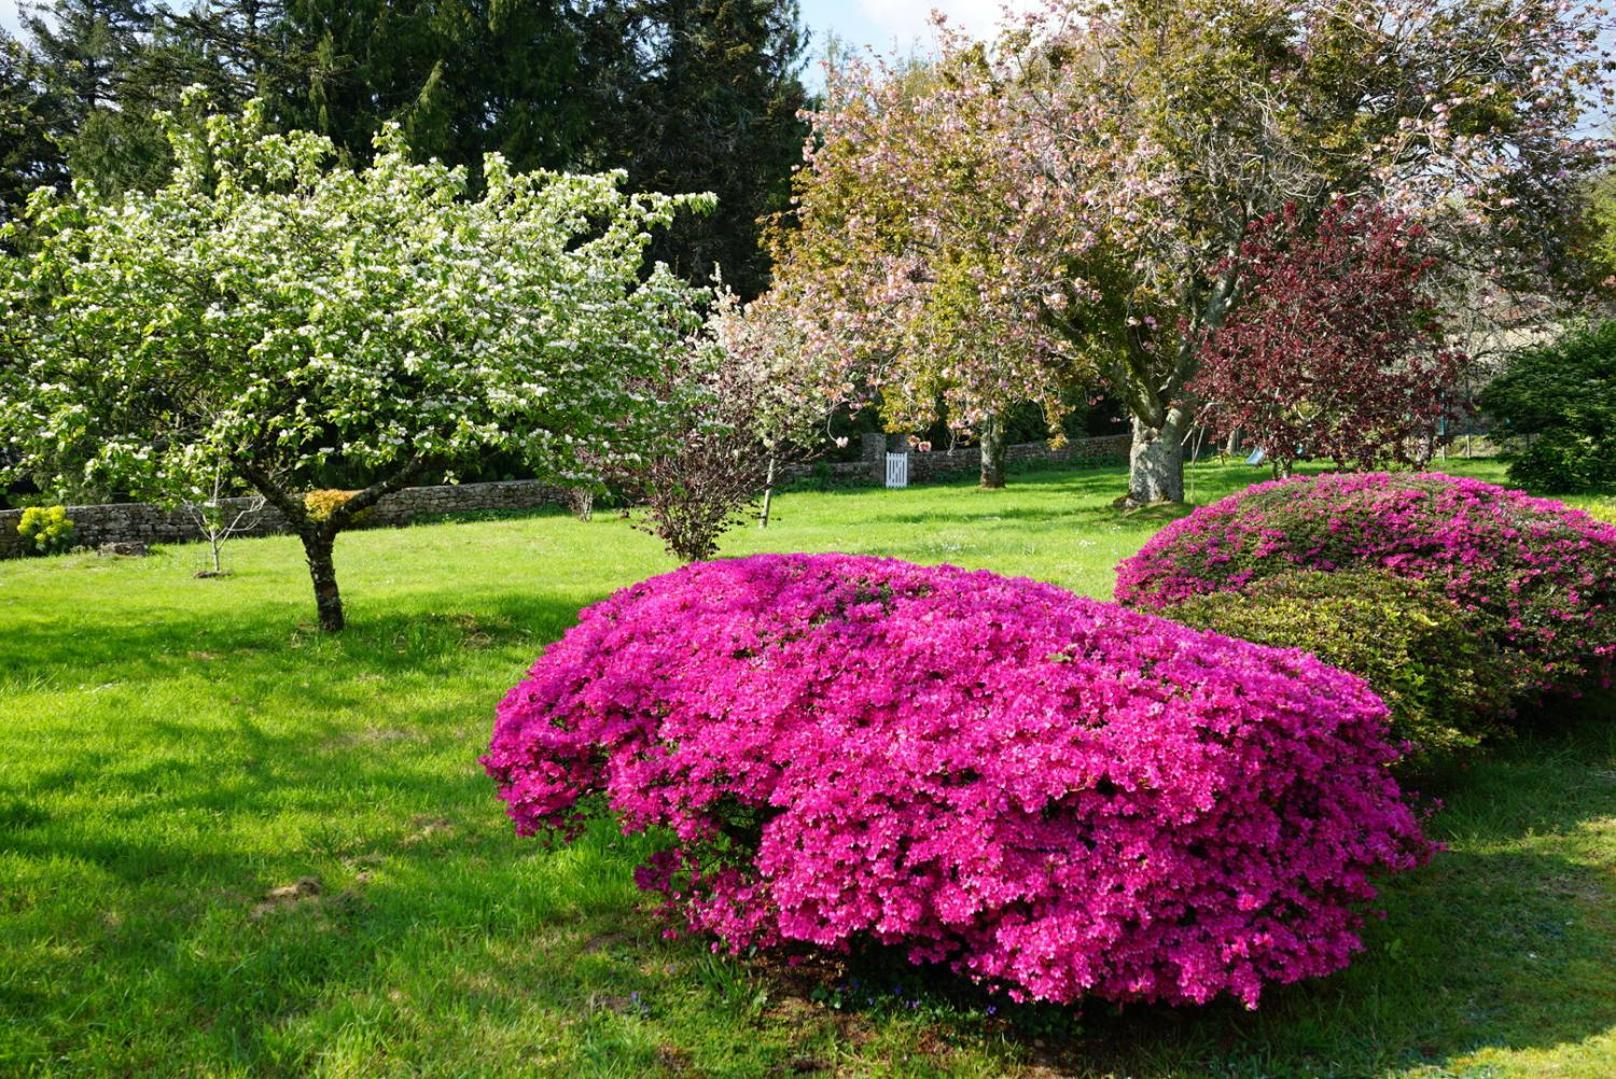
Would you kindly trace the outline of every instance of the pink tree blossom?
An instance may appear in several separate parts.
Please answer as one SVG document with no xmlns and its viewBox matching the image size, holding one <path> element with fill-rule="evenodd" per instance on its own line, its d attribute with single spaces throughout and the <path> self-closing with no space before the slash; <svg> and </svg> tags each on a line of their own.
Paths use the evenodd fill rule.
<svg viewBox="0 0 1616 1079">
<path fill-rule="evenodd" d="M 779 286 L 795 297 L 814 344 L 837 354 L 850 386 L 869 384 L 901 401 L 953 394 L 961 413 L 980 418 L 991 400 L 1044 398 L 1052 382 L 1098 368 L 1132 413 L 1134 438 L 1128 498 L 1138 503 L 1183 497 L 1182 446 L 1195 411 L 1189 390 L 1204 340 L 1241 302 L 1239 249 L 1252 222 L 1295 204 L 1309 223 L 1340 196 L 1381 204 L 1425 228 L 1447 267 L 1480 274 L 1490 288 L 1536 287 L 1558 271 L 1565 225 L 1580 208 L 1585 180 L 1608 157 L 1609 142 L 1587 134 L 1611 101 L 1602 10 L 1570 0 L 1059 0 L 986 46 L 943 31 L 941 58 L 922 75 L 853 68 L 830 93 L 799 181 L 798 234 L 782 234 Z M 958 348 L 948 349 L 950 319 L 966 327 Z"/>
</svg>

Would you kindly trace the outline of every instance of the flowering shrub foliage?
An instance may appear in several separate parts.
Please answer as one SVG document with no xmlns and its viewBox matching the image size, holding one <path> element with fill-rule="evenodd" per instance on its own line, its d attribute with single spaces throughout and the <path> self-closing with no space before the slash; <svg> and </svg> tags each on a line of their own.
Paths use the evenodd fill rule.
<svg viewBox="0 0 1616 1079">
<path fill-rule="evenodd" d="M 939 963 L 1019 998 L 1205 1002 L 1226 992 L 1254 1007 L 1264 987 L 1337 971 L 1360 946 L 1358 905 L 1374 897 L 1371 873 L 1417 865 L 1430 851 L 1386 766 L 1396 755 L 1384 736 L 1385 707 L 1362 681 L 1305 655 L 1218 637 L 1030 581 L 865 557 L 785 555 L 698 564 L 626 589 L 591 609 L 501 703 L 486 764 L 521 834 L 577 829 L 587 796 L 602 793 L 627 832 L 666 826 L 677 843 L 636 873 L 694 931 L 714 934 L 731 948 L 804 944 L 843 951 L 864 941 L 905 947 L 912 963 Z"/>
<path fill-rule="evenodd" d="M 1490 615 L 1498 643 L 1538 667 L 1537 689 L 1569 689 L 1588 677 L 1609 678 L 1616 653 L 1616 529 L 1564 505 L 1476 480 L 1442 474 L 1332 474 L 1260 484 L 1199 510 L 1163 529 L 1118 569 L 1117 599 L 1132 606 L 1159 609 L 1211 591 L 1240 590 L 1249 582 L 1300 567 L 1329 571 L 1351 567 L 1378 567 L 1399 576 L 1435 580 L 1457 604 Z"/>
<path fill-rule="evenodd" d="M 303 497 L 304 510 L 311 521 L 320 522 L 328 521 L 334 512 L 352 499 L 359 492 L 352 490 L 328 489 L 317 489 L 305 493 Z M 355 524 L 365 514 L 355 516 Z"/>
<path fill-rule="evenodd" d="M 65 507 L 58 505 L 46 507 L 31 507 L 24 509 L 16 530 L 23 538 L 29 549 L 36 554 L 49 554 L 66 551 L 71 545 L 76 524 L 67 516 Z"/>
</svg>

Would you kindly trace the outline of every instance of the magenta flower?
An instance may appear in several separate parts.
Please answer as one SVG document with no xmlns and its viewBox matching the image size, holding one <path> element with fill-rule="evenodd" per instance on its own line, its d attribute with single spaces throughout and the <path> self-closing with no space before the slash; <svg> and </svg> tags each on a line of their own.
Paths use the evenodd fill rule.
<svg viewBox="0 0 1616 1079">
<path fill-rule="evenodd" d="M 521 834 L 576 829 L 589 796 L 602 795 L 627 831 L 666 828 L 674 844 L 635 874 L 640 885 L 666 895 L 668 913 L 733 950 L 753 945 L 847 949 L 864 941 L 903 946 L 914 963 L 940 963 L 1018 998 L 1206 1001 L 1227 993 L 1254 1007 L 1264 986 L 1326 974 L 1348 964 L 1375 873 L 1417 866 L 1431 852 L 1386 766 L 1397 754 L 1384 735 L 1385 707 L 1363 682 L 1297 651 L 1274 650 L 1207 634 L 1031 581 L 847 555 L 790 555 L 698 564 L 629 588 L 590 608 L 501 703 L 486 764 Z"/>
</svg>

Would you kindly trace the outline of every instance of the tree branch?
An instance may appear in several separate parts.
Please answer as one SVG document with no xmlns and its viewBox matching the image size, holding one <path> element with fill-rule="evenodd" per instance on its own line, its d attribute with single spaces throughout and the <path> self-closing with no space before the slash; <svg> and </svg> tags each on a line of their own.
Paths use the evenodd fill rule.
<svg viewBox="0 0 1616 1079">
<path fill-rule="evenodd" d="M 303 532 L 310 522 L 303 501 L 297 498 L 274 481 L 269 474 L 244 457 L 231 456 L 230 461 L 243 478 L 265 497 L 267 501 L 286 517 L 296 531 Z"/>
<path fill-rule="evenodd" d="M 326 523 L 326 527 L 333 535 L 347 527 L 357 516 L 373 506 L 387 495 L 407 486 L 427 469 L 428 461 L 422 456 L 412 456 L 405 461 L 397 471 L 361 490 L 332 512 Z"/>
</svg>

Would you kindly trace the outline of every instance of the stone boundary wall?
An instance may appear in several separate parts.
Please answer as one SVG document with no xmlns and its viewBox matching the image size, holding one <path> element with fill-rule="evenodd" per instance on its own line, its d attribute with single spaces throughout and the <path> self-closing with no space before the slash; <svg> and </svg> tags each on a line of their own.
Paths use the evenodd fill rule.
<svg viewBox="0 0 1616 1079">
<path fill-rule="evenodd" d="M 1019 465 L 1092 464 L 1127 462 L 1132 440 L 1131 433 L 1112 436 L 1072 440 L 1059 449 L 1052 449 L 1044 442 L 1017 444 L 1006 448 L 1006 465 L 1012 469 Z M 950 451 L 910 452 L 909 457 L 909 478 L 911 483 L 924 483 L 943 478 L 979 474 L 981 461 L 980 449 L 974 447 Z M 884 467 L 879 480 L 884 483 Z"/>
<path fill-rule="evenodd" d="M 1046 442 L 1016 444 L 1006 448 L 1007 465 L 1112 464 L 1127 462 L 1131 445 L 1131 434 L 1123 434 L 1071 440 L 1059 449 L 1051 449 Z M 793 465 L 784 470 L 785 481 L 808 479 L 828 473 L 832 483 L 850 485 L 883 485 L 885 481 L 885 462 L 888 440 L 883 434 L 867 434 L 863 437 L 860 460 L 851 462 Z M 980 450 L 976 447 L 921 452 L 909 451 L 909 479 L 912 484 L 976 475 L 980 472 Z"/>
<path fill-rule="evenodd" d="M 566 492 L 538 481 L 526 480 L 407 488 L 386 496 L 364 516 L 364 527 L 403 526 L 422 516 L 483 511 L 515 511 L 566 504 Z M 73 544 L 93 549 L 107 543 L 188 543 L 202 538 L 188 513 L 141 503 L 68 506 L 68 515 L 75 525 Z M 1007 447 L 1009 464 L 1106 463 L 1126 460 L 1131 436 L 1125 435 L 1077 440 L 1056 451 L 1041 442 Z M 978 448 L 910 454 L 910 482 L 921 483 L 977 473 L 981 465 Z M 854 485 L 884 484 L 886 436 L 875 435 L 865 437 L 859 461 L 831 463 L 827 466 L 833 482 Z M 24 555 L 24 539 L 16 532 L 23 510 L 0 510 L 0 559 Z M 288 532 L 285 518 L 271 507 L 263 509 L 254 527 L 241 535 L 267 535 Z M 785 469 L 785 480 L 803 479 L 819 474 L 811 464 Z M 226 516 L 249 504 L 246 499 L 226 500 Z"/>
<path fill-rule="evenodd" d="M 364 515 L 363 527 L 402 526 L 424 515 L 486 511 L 515 511 L 565 503 L 564 492 L 535 480 L 406 488 L 386 496 Z M 192 518 L 182 509 L 171 509 L 140 503 L 68 506 L 68 516 L 74 523 L 74 545 L 95 548 L 105 543 L 173 543 L 198 541 L 201 537 Z M 0 512 L 0 558 L 18 557 L 24 553 L 24 540 L 17 532 L 22 510 L 4 510 Z M 272 507 L 264 507 L 254 527 L 238 535 L 270 535 L 289 531 L 284 516 Z M 248 499 L 225 499 L 226 518 L 249 504 Z"/>
</svg>

